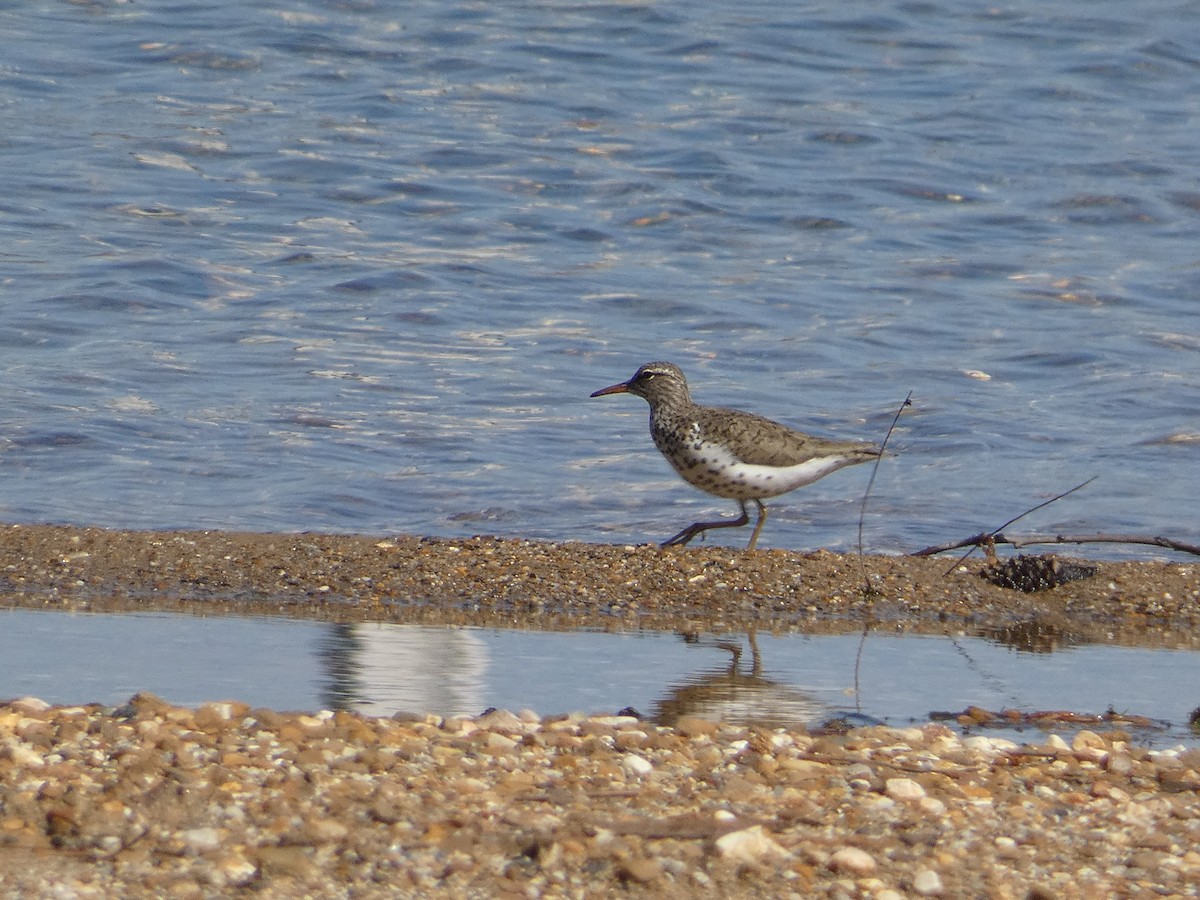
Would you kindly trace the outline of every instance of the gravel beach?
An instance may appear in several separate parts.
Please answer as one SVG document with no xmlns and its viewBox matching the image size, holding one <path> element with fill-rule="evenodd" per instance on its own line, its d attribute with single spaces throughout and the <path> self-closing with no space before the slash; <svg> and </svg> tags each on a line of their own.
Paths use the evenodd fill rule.
<svg viewBox="0 0 1200 900">
<path fill-rule="evenodd" d="M 17 897 L 193 897 L 588 896 L 1012 897 L 1192 896 L 1200 885 L 1200 749 L 1145 750 L 1119 728 L 1039 736 L 1032 746 L 981 735 L 963 738 L 942 724 L 822 733 L 682 719 L 667 727 L 621 715 L 545 717 L 523 710 L 481 712 L 477 718 L 369 718 L 343 712 L 292 713 L 249 707 L 236 699 L 185 710 L 143 693 L 118 708 L 51 707 L 31 697 L 0 704 L 0 895 Z M 1189 562 L 1099 562 L 1093 576 L 1032 594 L 999 587 L 978 576 L 985 562 L 773 551 L 538 543 L 519 540 L 121 531 L 53 526 L 9 526 L 0 531 L 4 557 L 0 594 L 6 606 L 109 610 L 165 610 L 499 627 L 836 632 L 872 628 L 931 632 L 1033 627 L 1157 646 L 1194 647 L 1200 596 L 1200 567 Z"/>
</svg>

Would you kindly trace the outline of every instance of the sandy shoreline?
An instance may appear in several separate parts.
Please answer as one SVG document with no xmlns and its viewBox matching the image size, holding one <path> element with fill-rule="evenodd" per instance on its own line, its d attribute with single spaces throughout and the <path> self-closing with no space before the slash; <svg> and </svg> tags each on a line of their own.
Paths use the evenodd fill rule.
<svg viewBox="0 0 1200 900">
<path fill-rule="evenodd" d="M 1116 729 L 1021 748 L 987 737 L 962 739 L 941 725 L 902 729 L 870 728 L 829 736 L 684 719 L 670 729 L 620 716 L 541 718 L 531 712 L 503 711 L 471 719 L 282 714 L 233 702 L 181 710 L 147 695 L 118 708 L 49 708 L 32 700 L 0 704 L 0 895 L 9 896 L 513 896 L 917 896 L 1064 897 L 1192 894 L 1200 883 L 1200 750 L 1146 752 Z M 13 607 L 112 610 L 179 610 L 497 627 L 806 631 L 857 631 L 866 616 L 888 631 L 1047 627 L 1077 636 L 1165 646 L 1196 647 L 1200 567 L 1189 562 L 1101 563 L 1094 577 L 1030 595 L 980 579 L 977 559 L 947 575 L 948 560 L 695 548 L 681 550 L 475 538 L 468 540 L 199 532 L 127 532 L 55 526 L 8 526 L 1 530 L 0 602 Z"/>
<path fill-rule="evenodd" d="M 14 525 L 0 528 L 0 548 L 6 563 L 0 575 L 0 602 L 10 606 L 81 608 L 101 610 L 183 610 L 293 616 L 336 621 L 380 621 L 493 627 L 679 630 L 852 631 L 868 621 L 890 629 L 938 632 L 949 628 L 996 628 L 1037 621 L 1072 631 L 1161 646 L 1193 646 L 1200 621 L 1200 564 L 1188 560 L 1096 563 L 1097 575 L 1046 591 L 1026 593 L 996 586 L 978 575 L 986 564 L 977 556 L 957 567 L 953 557 L 932 559 L 774 550 L 747 553 L 727 548 L 634 546 L 538 542 L 487 537 L 448 539 L 320 534 L 267 534 L 206 531 L 136 532 L 83 527 Z"/>
</svg>

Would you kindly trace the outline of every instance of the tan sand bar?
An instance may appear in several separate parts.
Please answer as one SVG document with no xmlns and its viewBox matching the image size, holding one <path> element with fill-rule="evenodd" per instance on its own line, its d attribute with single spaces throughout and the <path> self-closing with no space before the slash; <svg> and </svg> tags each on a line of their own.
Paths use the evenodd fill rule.
<svg viewBox="0 0 1200 900">
<path fill-rule="evenodd" d="M 753 626 L 768 632 L 858 630 L 867 615 L 890 630 L 944 631 L 948 627 L 996 627 L 1037 620 L 1156 646 L 1191 646 L 1200 618 L 1200 564 L 1189 561 L 1100 562 L 1095 576 L 1032 595 L 996 586 L 976 575 L 985 565 L 977 556 L 954 568 L 954 557 L 929 559 L 772 550 L 749 553 L 727 548 L 631 546 L 541 542 L 485 537 L 465 539 L 198 531 L 130 532 L 81 526 L 0 526 L 0 604 L 29 607 L 91 608 L 98 610 L 195 610 L 200 600 L 206 613 L 288 614 L 324 620 L 381 621 L 490 627 L 738 630 Z"/>
</svg>

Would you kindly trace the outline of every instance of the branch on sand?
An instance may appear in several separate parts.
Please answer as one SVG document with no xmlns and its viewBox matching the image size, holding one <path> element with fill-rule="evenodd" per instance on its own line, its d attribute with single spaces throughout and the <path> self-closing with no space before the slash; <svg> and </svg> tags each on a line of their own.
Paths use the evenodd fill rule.
<svg viewBox="0 0 1200 900">
<path fill-rule="evenodd" d="M 1184 553 L 1200 556 L 1200 546 L 1160 536 L 1148 536 L 1121 534 L 1045 535 L 1007 536 L 1001 532 L 981 533 L 959 541 L 924 548 L 908 555 L 915 557 L 932 556 L 943 552 L 970 547 L 987 548 L 996 544 L 1007 544 L 1017 548 L 1038 544 L 1062 544 L 1117 543 L 1158 546 Z"/>
</svg>

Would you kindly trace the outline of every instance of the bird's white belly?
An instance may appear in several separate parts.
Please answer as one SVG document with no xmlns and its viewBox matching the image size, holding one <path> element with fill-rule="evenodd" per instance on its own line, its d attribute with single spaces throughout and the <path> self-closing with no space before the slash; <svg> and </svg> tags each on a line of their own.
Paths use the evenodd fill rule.
<svg viewBox="0 0 1200 900">
<path fill-rule="evenodd" d="M 849 458 L 840 455 L 815 458 L 793 466 L 770 466 L 744 463 L 718 444 L 702 443 L 689 445 L 684 454 L 670 460 L 679 474 L 694 486 L 717 496 L 739 500 L 764 499 L 777 496 L 811 483 L 846 464 Z"/>
</svg>

